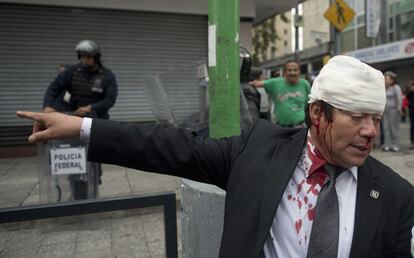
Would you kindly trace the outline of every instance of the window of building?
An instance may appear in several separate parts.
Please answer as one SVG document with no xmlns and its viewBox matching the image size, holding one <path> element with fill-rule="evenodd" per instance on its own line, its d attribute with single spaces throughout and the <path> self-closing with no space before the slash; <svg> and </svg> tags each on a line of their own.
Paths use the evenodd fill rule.
<svg viewBox="0 0 414 258">
<path fill-rule="evenodd" d="M 412 38 L 414 37 L 414 22 L 413 24 L 414 16 L 414 10 L 409 12 L 408 12 L 397 15 L 395 21 L 396 25 L 395 30 L 395 36 L 396 40 L 402 40 Z"/>
<path fill-rule="evenodd" d="M 343 52 L 352 51 L 356 49 L 354 37 L 354 30 L 348 30 L 341 33 L 341 42 L 342 50 Z"/>
<path fill-rule="evenodd" d="M 365 26 L 364 26 L 357 28 L 357 34 L 358 40 L 357 39 L 358 49 L 370 47 L 374 46 L 373 45 L 373 41 L 371 38 L 367 38 L 365 35 Z"/>
</svg>

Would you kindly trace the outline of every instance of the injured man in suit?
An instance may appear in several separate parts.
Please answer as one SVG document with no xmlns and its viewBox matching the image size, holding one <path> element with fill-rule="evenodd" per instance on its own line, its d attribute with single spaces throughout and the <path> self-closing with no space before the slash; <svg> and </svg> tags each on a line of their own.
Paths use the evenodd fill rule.
<svg viewBox="0 0 414 258">
<path fill-rule="evenodd" d="M 70 116 L 58 113 L 17 112 L 17 116 L 34 120 L 33 134 L 29 136 L 29 142 L 43 142 L 48 140 L 78 137 L 89 144 L 88 159 L 94 162 L 114 164 L 141 170 L 177 176 L 216 185 L 226 191 L 225 217 L 219 257 L 355 257 L 410 257 L 411 229 L 414 225 L 414 187 L 390 168 L 369 155 L 373 148 L 386 102 L 384 78 L 381 72 L 351 57 L 335 56 L 325 65 L 313 83 L 306 111 L 306 128 L 283 128 L 263 120 L 257 121 L 238 136 L 215 139 L 199 137 L 184 129 L 168 128 Z"/>
</svg>

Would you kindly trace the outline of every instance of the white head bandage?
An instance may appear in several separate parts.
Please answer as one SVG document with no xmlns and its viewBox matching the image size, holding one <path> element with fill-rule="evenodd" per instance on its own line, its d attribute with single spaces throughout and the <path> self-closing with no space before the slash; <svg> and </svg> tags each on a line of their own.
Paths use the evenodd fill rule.
<svg viewBox="0 0 414 258">
<path fill-rule="evenodd" d="M 376 114 L 382 115 L 385 107 L 386 98 L 384 77 L 381 72 L 358 60 L 352 57 L 339 55 L 332 58 L 322 69 L 312 84 L 309 103 L 319 100 L 324 101 L 337 108 L 353 112 L 358 112 Z"/>
</svg>

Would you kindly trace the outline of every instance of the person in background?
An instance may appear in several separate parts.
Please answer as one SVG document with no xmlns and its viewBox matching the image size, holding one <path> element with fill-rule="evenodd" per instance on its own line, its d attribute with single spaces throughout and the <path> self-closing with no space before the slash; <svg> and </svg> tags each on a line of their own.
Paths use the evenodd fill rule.
<svg viewBox="0 0 414 258">
<path fill-rule="evenodd" d="M 250 53 L 247 49 L 240 45 L 240 85 L 241 95 L 240 110 L 241 128 L 245 127 L 260 118 L 260 110 L 261 96 L 259 92 L 256 88 L 249 84 L 249 80 L 252 68 L 252 62 Z"/>
<path fill-rule="evenodd" d="M 414 224 L 414 187 L 390 168 L 369 155 L 373 147 L 385 105 L 384 77 L 382 73 L 352 57 L 337 56 L 330 59 L 314 81 L 305 113 L 306 128 L 285 128 L 260 119 L 243 131 L 241 135 L 216 139 L 198 136 L 188 130 L 170 127 L 142 125 L 98 119 L 83 118 L 56 113 L 17 112 L 18 117 L 34 119 L 33 134 L 29 136 L 29 142 L 40 142 L 58 138 L 80 137 L 84 141 L 89 143 L 88 158 L 93 161 L 119 165 L 141 170 L 177 176 L 216 185 L 226 191 L 224 222 L 219 258 L 234 257 L 242 258 L 263 257 L 269 258 L 284 257 L 306 258 L 345 257 L 355 258 L 368 257 L 388 257 L 405 258 L 410 256 L 411 229 Z"/>
<path fill-rule="evenodd" d="M 69 102 L 70 98 L 70 93 L 66 90 L 60 93 L 60 94 L 55 100 L 52 105 L 52 108 L 60 112 L 70 111 L 71 110 Z M 72 66 L 68 65 L 60 64 L 58 68 L 58 72 L 59 70 L 58 76 L 63 75 L 63 73 Z"/>
<path fill-rule="evenodd" d="M 101 51 L 98 45 L 94 42 L 90 40 L 83 40 L 78 43 L 76 47 L 76 53 L 79 60 L 78 64 L 67 67 L 61 67 L 61 71 L 59 74 L 49 86 L 44 96 L 43 107 L 43 112 L 69 112 L 81 117 L 91 117 L 105 119 L 109 118 L 108 111 L 115 103 L 118 92 L 115 75 L 101 63 Z M 77 174 L 69 176 L 73 197 L 75 200 L 87 198 L 88 186 L 87 182 L 81 178 Z M 99 185 L 101 183 L 102 169 L 101 164 L 93 164 L 94 170 L 98 178 Z"/>
<path fill-rule="evenodd" d="M 405 93 L 405 89 L 403 90 L 402 91 L 402 111 L 401 122 L 404 123 L 405 123 L 406 119 L 407 119 L 408 105 L 409 104 L 408 101 L 407 97 Z"/>
<path fill-rule="evenodd" d="M 383 151 L 392 151 L 397 152 L 400 150 L 399 143 L 399 132 L 400 124 L 402 113 L 402 92 L 400 86 L 396 83 L 397 76 L 394 72 L 388 71 L 384 73 L 385 78 L 386 98 L 386 104 L 383 117 L 384 139 L 384 144 Z"/>
<path fill-rule="evenodd" d="M 83 117 L 87 116 L 108 119 L 109 117 L 108 111 L 115 103 L 118 92 L 115 76 L 112 71 L 103 66 L 101 59 L 101 51 L 98 45 L 94 42 L 90 40 L 82 40 L 76 47 L 76 52 L 79 60 L 79 64 L 71 66 L 57 76 L 53 82 L 49 86 L 44 96 L 43 107 L 43 112 L 66 111 L 72 111 L 77 115 Z M 54 103 L 66 90 L 70 94 L 69 105 L 69 110 L 55 110 Z"/>
<path fill-rule="evenodd" d="M 285 63 L 284 70 L 284 77 L 274 78 L 262 81 L 255 80 L 250 83 L 256 87 L 264 87 L 266 91 L 270 96 L 274 104 L 274 111 L 277 124 L 283 127 L 305 127 L 304 121 L 305 115 L 304 107 L 308 100 L 308 96 L 310 92 L 310 84 L 305 80 L 300 78 L 300 65 L 295 61 L 289 61 Z"/>
<path fill-rule="evenodd" d="M 410 81 L 407 93 L 408 106 L 408 110 L 410 123 L 410 138 L 411 144 L 410 149 L 413 150 L 414 150 L 414 78 L 411 80 Z"/>
<path fill-rule="evenodd" d="M 272 104 L 270 96 L 267 94 L 264 88 L 256 88 L 259 92 L 261 96 L 260 101 L 260 118 L 266 120 L 271 121 L 271 108 Z M 261 81 L 266 79 L 266 75 L 261 71 L 255 74 L 251 74 L 250 78 L 249 76 L 249 81 L 252 81 L 257 80 Z"/>
</svg>

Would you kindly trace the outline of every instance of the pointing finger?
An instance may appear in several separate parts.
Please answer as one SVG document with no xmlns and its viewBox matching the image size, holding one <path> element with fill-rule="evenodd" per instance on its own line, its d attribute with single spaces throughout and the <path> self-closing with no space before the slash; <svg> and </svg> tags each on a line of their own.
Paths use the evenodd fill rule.
<svg viewBox="0 0 414 258">
<path fill-rule="evenodd" d="M 43 121 L 43 114 L 38 112 L 21 111 L 17 111 L 16 114 L 17 116 L 21 118 L 25 118 L 37 121 Z"/>
</svg>

